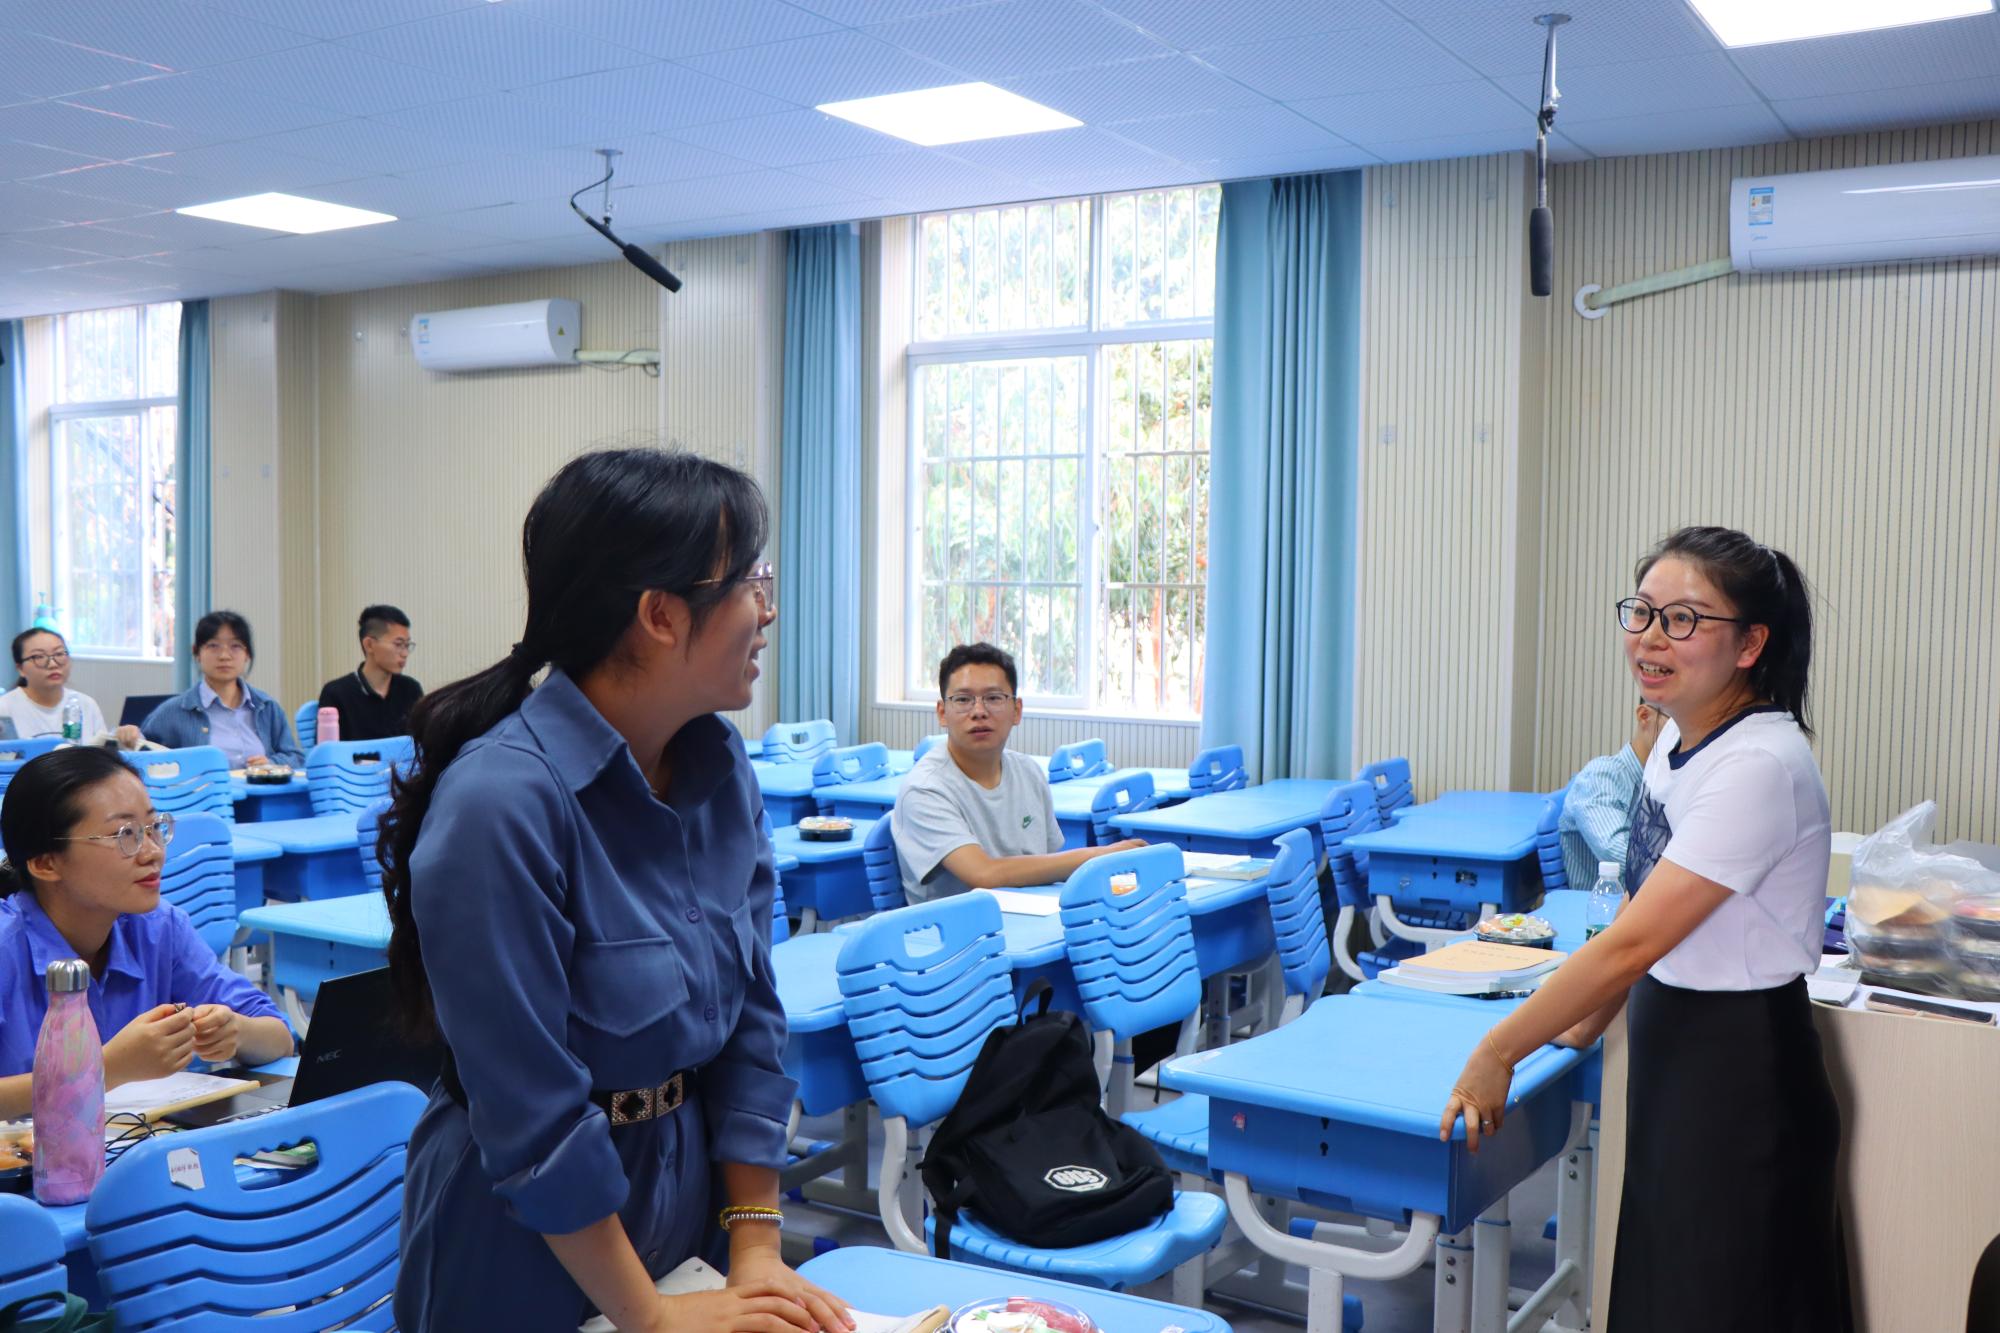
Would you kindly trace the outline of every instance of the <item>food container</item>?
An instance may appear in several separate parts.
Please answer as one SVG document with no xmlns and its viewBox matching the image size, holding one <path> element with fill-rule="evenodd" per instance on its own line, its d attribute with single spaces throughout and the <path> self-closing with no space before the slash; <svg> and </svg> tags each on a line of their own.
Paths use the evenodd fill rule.
<svg viewBox="0 0 2000 1333">
<path fill-rule="evenodd" d="M 851 840 L 855 828 L 849 818 L 835 816 L 807 816 L 798 822 L 801 839 L 810 841 L 831 842 Z"/>
<path fill-rule="evenodd" d="M 1015 1296 L 973 1302 L 954 1311 L 950 1320 L 951 1333 L 1097 1333 L 1089 1316 L 1076 1307 L 1057 1301 Z"/>
<path fill-rule="evenodd" d="M 279 785 L 291 783 L 295 771 L 288 765 L 276 764 L 251 765 L 245 769 L 245 783 L 264 785 Z"/>
<path fill-rule="evenodd" d="M 1481 920 L 1475 927 L 1476 938 L 1483 940 L 1544 949 L 1553 949 L 1556 931 L 1548 920 L 1521 913 L 1507 913 Z"/>
</svg>

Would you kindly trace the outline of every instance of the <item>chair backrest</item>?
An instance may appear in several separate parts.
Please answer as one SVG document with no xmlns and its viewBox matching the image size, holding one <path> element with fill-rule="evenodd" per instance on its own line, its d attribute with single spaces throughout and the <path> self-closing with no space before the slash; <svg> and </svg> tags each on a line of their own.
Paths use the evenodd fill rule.
<svg viewBox="0 0 2000 1333">
<path fill-rule="evenodd" d="M 54 1216 L 27 1196 L 0 1195 L 0 1309 L 27 1299 L 45 1296 L 62 1297 L 67 1291 L 67 1271 L 64 1265 L 64 1244 Z"/>
<path fill-rule="evenodd" d="M 815 719 L 802 722 L 773 724 L 764 734 L 762 760 L 773 763 L 796 762 L 812 762 L 835 747 L 837 740 L 834 724 L 828 719 Z"/>
<path fill-rule="evenodd" d="M 1110 772 L 1112 767 L 1106 755 L 1106 747 L 1103 740 L 1094 738 L 1058 746 L 1049 758 L 1049 781 L 1054 784 L 1080 778 L 1095 777 Z"/>
<path fill-rule="evenodd" d="M 774 946 L 785 942 L 791 936 L 782 883 L 782 874 L 774 867 L 774 891 L 772 915 L 772 942 Z M 767 842 L 771 844 L 775 855 L 774 827 L 767 810 L 760 813 L 760 829 Z"/>
<path fill-rule="evenodd" d="M 60 746 L 63 742 L 60 737 L 25 740 L 9 738 L 0 741 L 0 795 L 2 795 L 14 776 L 27 762 Z"/>
<path fill-rule="evenodd" d="M 1407 758 L 1398 757 L 1374 762 L 1363 767 L 1357 776 L 1361 780 L 1368 782 L 1374 790 L 1376 803 L 1386 825 L 1393 811 L 1414 802 L 1412 772 Z"/>
<path fill-rule="evenodd" d="M 1122 815 L 1155 808 L 1161 803 L 1150 774 L 1142 770 L 1127 770 L 1116 774 L 1093 792 L 1090 819 L 1093 844 L 1103 846 L 1119 840 L 1117 832 L 1111 828 L 1110 820 Z"/>
<path fill-rule="evenodd" d="M 871 828 L 863 842 L 863 864 L 873 909 L 878 912 L 904 907 L 906 901 L 890 814 L 886 810 Z"/>
<path fill-rule="evenodd" d="M 1567 792 L 1566 787 L 1545 798 L 1536 829 L 1535 846 L 1544 892 L 1570 888 L 1559 828 L 1560 818 Z"/>
<path fill-rule="evenodd" d="M 813 761 L 813 784 L 814 788 L 872 781 L 888 775 L 889 761 L 887 746 L 879 741 L 829 749 Z"/>
<path fill-rule="evenodd" d="M 357 819 L 357 847 L 363 878 L 370 892 L 378 894 L 382 892 L 382 865 L 379 859 L 380 819 L 392 803 L 386 795 L 362 807 Z"/>
<path fill-rule="evenodd" d="M 1202 749 L 1191 762 L 1188 769 L 1191 794 L 1198 795 L 1241 789 L 1249 784 L 1243 750 L 1240 745 L 1222 745 Z"/>
<path fill-rule="evenodd" d="M 294 722 L 299 743 L 302 749 L 309 751 L 317 742 L 317 720 L 319 705 L 317 699 L 301 705 L 295 713 Z"/>
<path fill-rule="evenodd" d="M 173 842 L 169 845 L 161 873 L 161 898 L 185 911 L 202 938 L 220 957 L 226 953 L 237 929 L 235 870 L 231 839 L 232 825 L 211 814 L 195 813 L 176 817 Z"/>
<path fill-rule="evenodd" d="M 885 1117 L 902 1117 L 917 1129 L 944 1116 L 955 1103 L 989 1032 L 1017 1017 L 999 904 L 987 893 L 967 893 L 874 915 L 848 932 L 835 961 L 843 1005 L 868 1090 Z"/>
<path fill-rule="evenodd" d="M 920 760 L 935 746 L 946 741 L 946 733 L 932 733 L 926 735 L 918 740 L 913 750 L 913 762 Z"/>
<path fill-rule="evenodd" d="M 314 745 L 307 756 L 306 771 L 310 783 L 309 795 L 315 815 L 355 812 L 390 794 L 390 778 L 397 765 L 408 765 L 414 757 L 414 744 L 409 736 L 371 740 L 325 742 Z"/>
<path fill-rule="evenodd" d="M 1087 1021 L 1094 1030 L 1111 1032 L 1118 1041 L 1184 1019 L 1200 1005 L 1202 985 L 1186 900 L 1185 867 L 1180 849 L 1167 843 L 1096 857 L 1070 874 L 1060 897 L 1065 946 Z"/>
<path fill-rule="evenodd" d="M 230 785 L 228 762 L 222 750 L 211 745 L 154 751 L 124 752 L 120 756 L 140 774 L 156 809 L 179 817 L 191 813 L 209 813 L 233 824 L 236 817 Z"/>
<path fill-rule="evenodd" d="M 392 1081 L 250 1119 L 147 1140 L 133 1147 L 103 1176 L 85 1214 L 89 1243 L 112 1314 L 121 1330 L 165 1326 L 292 1333 L 343 1327 L 375 1311 L 361 1326 L 382 1326 L 397 1275 L 399 1223 L 408 1138 L 427 1098 L 411 1085 Z M 249 1186 L 237 1178 L 235 1159 L 308 1141 L 316 1144 L 316 1161 L 308 1168 L 275 1172 L 275 1179 Z M 198 1168 L 200 1189 L 184 1186 Z"/>
<path fill-rule="evenodd" d="M 1267 892 L 1285 992 L 1311 999 L 1318 995 L 1331 969 L 1331 953 L 1326 919 L 1319 888 L 1317 852 L 1309 829 L 1294 829 L 1277 836 L 1278 852 L 1267 880 Z"/>
<path fill-rule="evenodd" d="M 1331 870 L 1338 904 L 1366 912 L 1371 902 L 1367 889 L 1367 868 L 1366 855 L 1345 847 L 1347 837 L 1383 827 L 1385 821 L 1370 783 L 1358 779 L 1333 788 L 1323 802 L 1320 819 L 1322 839 Z"/>
</svg>

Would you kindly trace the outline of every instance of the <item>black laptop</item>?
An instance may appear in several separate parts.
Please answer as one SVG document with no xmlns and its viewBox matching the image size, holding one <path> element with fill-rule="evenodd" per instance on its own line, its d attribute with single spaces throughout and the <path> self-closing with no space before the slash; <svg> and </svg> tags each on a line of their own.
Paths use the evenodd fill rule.
<svg viewBox="0 0 2000 1333">
<path fill-rule="evenodd" d="M 165 1119 L 182 1127 L 195 1128 L 265 1113 L 291 1105 L 303 1105 L 378 1082 L 404 1081 L 428 1093 L 438 1076 L 444 1048 L 438 1043 L 412 1044 L 398 1028 L 388 970 L 381 968 L 321 982 L 294 1078 L 261 1075 L 241 1067 L 215 1070 L 217 1075 L 257 1080 L 262 1086 L 225 1099 L 169 1114 Z"/>
<path fill-rule="evenodd" d="M 125 698 L 122 706 L 119 725 L 139 727 L 160 704 L 167 702 L 177 696 L 171 695 L 132 695 Z"/>
</svg>

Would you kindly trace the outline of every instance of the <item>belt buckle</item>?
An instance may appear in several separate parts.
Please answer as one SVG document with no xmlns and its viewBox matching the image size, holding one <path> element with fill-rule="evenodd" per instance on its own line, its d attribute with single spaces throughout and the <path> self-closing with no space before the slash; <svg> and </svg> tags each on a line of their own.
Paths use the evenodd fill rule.
<svg viewBox="0 0 2000 1333">
<path fill-rule="evenodd" d="M 681 1107 L 684 1096 L 682 1073 L 677 1073 L 665 1082 L 655 1087 L 628 1090 L 615 1094 L 610 1100 L 609 1117 L 613 1127 L 642 1122 L 669 1114 Z"/>
<path fill-rule="evenodd" d="M 677 1110 L 683 1103 L 683 1074 L 678 1072 L 657 1088 L 654 1115 L 663 1116 Z"/>
</svg>

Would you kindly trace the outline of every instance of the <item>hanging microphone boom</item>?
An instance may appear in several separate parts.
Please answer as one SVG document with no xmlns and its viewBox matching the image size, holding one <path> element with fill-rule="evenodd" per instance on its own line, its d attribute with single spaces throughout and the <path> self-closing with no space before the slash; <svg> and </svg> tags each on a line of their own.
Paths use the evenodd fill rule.
<svg viewBox="0 0 2000 1333">
<path fill-rule="evenodd" d="M 1529 220 L 1529 251 L 1531 295 L 1544 298 L 1551 295 L 1553 280 L 1554 219 L 1547 200 L 1547 137 L 1555 118 L 1560 94 L 1555 84 L 1556 62 L 1556 27 L 1570 21 L 1570 16 L 1558 12 L 1539 15 L 1533 22 L 1547 29 L 1541 103 L 1537 116 L 1536 163 L 1536 201 Z"/>
<path fill-rule="evenodd" d="M 599 148 L 598 153 L 605 159 L 606 173 L 601 180 L 581 188 L 570 197 L 569 204 L 579 217 L 621 251 L 626 260 L 668 291 L 677 292 L 682 286 L 681 280 L 662 264 L 639 246 L 624 241 L 609 228 L 610 202 L 609 185 L 614 169 L 612 160 L 621 150 Z M 602 220 L 592 217 L 577 205 L 577 198 L 585 192 L 600 185 L 605 188 L 605 216 Z"/>
</svg>

